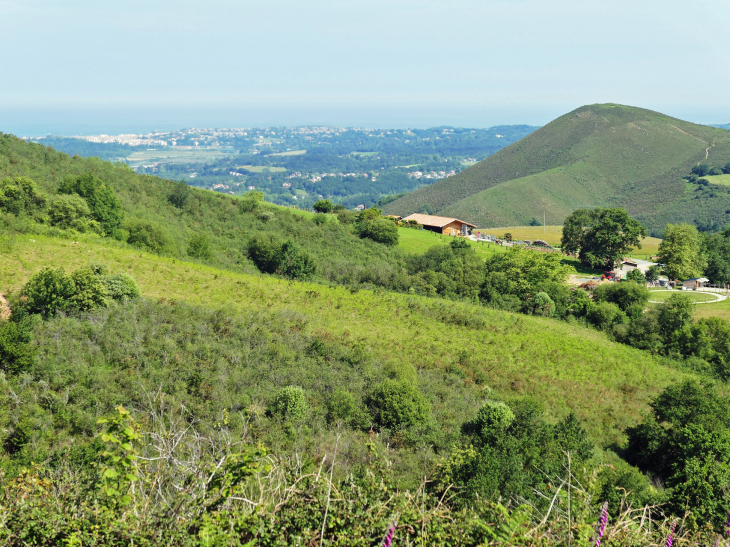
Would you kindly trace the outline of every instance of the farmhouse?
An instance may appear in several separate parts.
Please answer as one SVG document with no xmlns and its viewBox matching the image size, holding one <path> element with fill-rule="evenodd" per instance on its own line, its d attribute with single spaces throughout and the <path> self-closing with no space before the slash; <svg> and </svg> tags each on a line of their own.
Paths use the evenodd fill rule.
<svg viewBox="0 0 730 547">
<path fill-rule="evenodd" d="M 709 282 L 709 279 L 702 277 L 698 278 L 693 278 L 685 280 L 682 285 L 686 289 L 690 290 L 694 290 L 704 288 L 704 285 Z"/>
<path fill-rule="evenodd" d="M 438 233 L 449 235 L 458 235 L 456 234 L 466 235 L 470 233 L 470 229 L 477 226 L 455 218 L 434 216 L 423 214 L 413 214 L 402 219 L 406 221 L 414 220 L 419 224 L 423 225 L 424 229 Z"/>
</svg>

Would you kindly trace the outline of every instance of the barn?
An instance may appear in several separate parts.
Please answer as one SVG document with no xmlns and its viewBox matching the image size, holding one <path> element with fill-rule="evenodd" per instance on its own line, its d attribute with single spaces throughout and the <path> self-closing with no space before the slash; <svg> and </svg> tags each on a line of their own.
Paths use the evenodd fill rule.
<svg viewBox="0 0 730 547">
<path fill-rule="evenodd" d="M 412 214 L 402 219 L 405 221 L 415 221 L 426 229 L 438 233 L 448 235 L 468 235 L 472 228 L 476 228 L 476 225 L 454 218 L 437 216 L 422 214 Z"/>
</svg>

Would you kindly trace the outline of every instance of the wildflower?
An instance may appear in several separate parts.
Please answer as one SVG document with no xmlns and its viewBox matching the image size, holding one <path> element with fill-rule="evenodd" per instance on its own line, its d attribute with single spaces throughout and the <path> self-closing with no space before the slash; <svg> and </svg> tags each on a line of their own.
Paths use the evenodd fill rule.
<svg viewBox="0 0 730 547">
<path fill-rule="evenodd" d="M 382 547 L 390 547 L 394 533 L 394 532 L 396 528 L 397 522 L 394 522 L 389 528 L 387 532 L 383 542 L 381 544 Z"/>
<path fill-rule="evenodd" d="M 726 527 L 726 535 L 730 536 L 730 510 L 728 513 L 728 517 Z"/>
<path fill-rule="evenodd" d="M 673 541 L 673 534 L 675 529 L 676 523 L 676 519 L 672 524 L 667 541 L 665 545 L 665 547 L 672 547 Z"/>
<path fill-rule="evenodd" d="M 604 534 L 608 516 L 608 502 L 605 502 L 602 507 L 601 514 L 599 521 L 599 526 L 597 532 L 597 537 L 595 547 L 600 547 L 602 538 Z"/>
</svg>

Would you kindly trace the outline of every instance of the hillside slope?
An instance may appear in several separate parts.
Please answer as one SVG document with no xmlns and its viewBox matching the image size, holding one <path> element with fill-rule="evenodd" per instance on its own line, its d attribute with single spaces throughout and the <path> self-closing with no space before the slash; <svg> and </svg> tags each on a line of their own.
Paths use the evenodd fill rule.
<svg viewBox="0 0 730 547">
<path fill-rule="evenodd" d="M 289 281 L 267 276 L 241 274 L 128 249 L 94 240 L 83 240 L 77 243 L 51 238 L 18 236 L 10 249 L 0 256 L 0 292 L 20 288 L 30 276 L 43 267 L 64 267 L 67 271 L 103 260 L 113 271 L 126 270 L 138 280 L 145 298 L 183 301 L 236 314 L 280 312 L 298 332 L 350 344 L 382 363 L 407 364 L 423 371 L 439 370 L 457 373 L 467 385 L 487 386 L 503 397 L 530 396 L 543 403 L 554 420 L 572 411 L 580 418 L 595 441 L 603 445 L 622 441 L 624 428 L 637 422 L 649 401 L 666 386 L 691 376 L 666 366 L 649 353 L 610 341 L 603 333 L 563 322 L 499 311 L 472 304 L 398 294 L 323 287 L 315 284 Z M 459 389 L 454 385 L 443 389 Z"/>
<path fill-rule="evenodd" d="M 730 131 L 693 124 L 644 109 L 611 104 L 584 106 L 559 118 L 516 143 L 457 175 L 403 197 L 386 206 L 386 213 L 405 215 L 429 205 L 440 215 L 455 216 L 485 227 L 523 225 L 546 212 L 548 224 L 560 224 L 571 211 L 578 207 L 611 206 L 624 207 L 656 233 L 666 222 L 682 220 L 703 225 L 713 224 L 722 225 L 730 218 L 725 211 L 730 209 L 730 193 L 723 187 L 704 189 L 688 184 L 683 179 L 697 163 L 706 161 L 712 166 L 724 166 L 730 159 Z"/>
</svg>

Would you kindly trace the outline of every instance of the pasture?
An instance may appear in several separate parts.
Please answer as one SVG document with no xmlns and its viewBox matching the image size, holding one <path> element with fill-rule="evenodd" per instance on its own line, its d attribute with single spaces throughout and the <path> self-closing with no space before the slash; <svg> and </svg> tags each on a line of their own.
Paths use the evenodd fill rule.
<svg viewBox="0 0 730 547">
<path fill-rule="evenodd" d="M 232 151 L 224 151 L 220 149 L 194 149 L 184 150 L 172 148 L 167 148 L 158 150 L 149 150 L 134 152 L 126 158 L 127 162 L 132 165 L 148 163 L 200 163 L 207 162 L 229 155 Z"/>
<path fill-rule="evenodd" d="M 730 186 L 730 174 L 722 174 L 724 175 L 709 176 L 701 177 L 708 180 L 712 184 L 714 184 Z"/>
<path fill-rule="evenodd" d="M 284 172 L 288 170 L 283 167 L 260 166 L 246 165 L 242 165 L 237 167 L 245 169 L 248 171 L 256 173 L 261 173 L 266 171 L 273 172 Z"/>
<path fill-rule="evenodd" d="M 399 248 L 410 254 L 423 254 L 431 247 L 437 245 L 447 245 L 454 239 L 453 237 L 439 234 L 426 230 L 418 230 L 410 228 L 399 228 Z M 496 252 L 504 252 L 505 248 L 493 243 L 481 242 L 475 242 L 467 240 L 474 248 L 477 253 L 485 258 L 490 255 Z"/>
<path fill-rule="evenodd" d="M 676 294 L 682 294 L 682 295 L 690 298 L 695 303 L 720 303 L 719 294 L 697 291 L 684 291 L 659 289 L 651 291 L 650 302 L 655 303 L 659 303 L 666 302 L 671 297 Z"/>
</svg>

